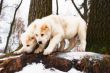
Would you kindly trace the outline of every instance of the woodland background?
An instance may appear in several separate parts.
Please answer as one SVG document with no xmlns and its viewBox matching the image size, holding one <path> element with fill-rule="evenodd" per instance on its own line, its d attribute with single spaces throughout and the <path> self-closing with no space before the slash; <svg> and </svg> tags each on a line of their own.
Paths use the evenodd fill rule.
<svg viewBox="0 0 110 73">
<path fill-rule="evenodd" d="M 0 73 L 26 73 L 32 73 L 30 72 L 37 73 L 35 72 L 42 73 L 74 73 L 110 73 L 110 25 L 110 10 L 109 12 L 110 4 L 110 0 L 0 0 Z M 85 20 L 87 24 L 87 41 L 86 52 L 72 52 L 61 54 L 46 56 L 41 55 L 43 54 L 23 54 L 15 56 L 11 53 L 22 46 L 19 39 L 21 34 L 25 31 L 28 26 L 33 20 L 37 18 L 41 18 L 51 14 L 62 15 L 79 16 Z M 23 71 L 19 70 L 23 69 Z M 49 67 L 49 69 L 46 68 Z"/>
<path fill-rule="evenodd" d="M 20 44 L 19 38 L 22 32 L 23 33 L 26 29 L 27 27 L 34 19 L 39 18 L 52 14 L 67 15 L 76 16 L 80 16 L 86 21 L 88 26 L 87 35 L 87 51 L 92 51 L 106 54 L 110 54 L 110 24 L 109 26 L 110 18 L 110 14 L 109 10 L 110 6 L 110 0 L 73 0 L 13 0 L 15 1 L 9 0 L 1 0 L 0 3 L 0 52 L 11 52 L 18 48 Z"/>
</svg>

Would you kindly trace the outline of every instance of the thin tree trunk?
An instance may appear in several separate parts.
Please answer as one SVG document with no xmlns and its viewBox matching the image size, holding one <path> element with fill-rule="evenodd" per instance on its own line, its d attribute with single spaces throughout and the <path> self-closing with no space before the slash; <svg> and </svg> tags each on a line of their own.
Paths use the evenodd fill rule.
<svg viewBox="0 0 110 73">
<path fill-rule="evenodd" d="M 28 24 L 29 24 L 34 20 L 37 18 L 41 18 L 48 15 L 52 14 L 52 0 L 31 0 L 30 8 L 29 13 Z"/>
<path fill-rule="evenodd" d="M 87 17 L 88 10 L 87 5 L 87 0 L 84 0 L 84 6 L 83 4 L 84 10 L 84 15 L 83 13 L 84 17 L 84 18 L 86 21 L 87 23 L 87 19 L 88 15 Z"/>
<path fill-rule="evenodd" d="M 58 0 L 56 0 L 56 9 L 57 7 L 56 14 L 58 15 L 59 14 L 58 11 L 59 9 Z"/>
<path fill-rule="evenodd" d="M 21 5 L 23 0 L 21 0 L 20 4 L 18 6 L 15 10 L 15 11 L 14 15 L 13 20 L 10 26 L 10 30 L 7 38 L 6 45 L 4 51 L 5 54 L 7 51 L 7 49 L 9 41 L 12 31 L 12 30 L 14 23 L 17 11 Z"/>
<path fill-rule="evenodd" d="M 3 2 L 3 0 L 1 0 L 0 7 L 0 16 L 1 14 Z"/>
</svg>

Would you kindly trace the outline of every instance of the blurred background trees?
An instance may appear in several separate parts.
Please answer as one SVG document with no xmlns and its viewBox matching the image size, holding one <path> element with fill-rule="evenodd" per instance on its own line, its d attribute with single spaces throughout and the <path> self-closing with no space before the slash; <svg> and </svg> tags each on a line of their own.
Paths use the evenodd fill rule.
<svg viewBox="0 0 110 73">
<path fill-rule="evenodd" d="M 110 0 L 90 0 L 90 7 L 89 20 L 87 34 L 87 50 L 101 53 L 105 53 L 110 54 L 110 10 L 109 12 L 110 4 Z"/>
</svg>

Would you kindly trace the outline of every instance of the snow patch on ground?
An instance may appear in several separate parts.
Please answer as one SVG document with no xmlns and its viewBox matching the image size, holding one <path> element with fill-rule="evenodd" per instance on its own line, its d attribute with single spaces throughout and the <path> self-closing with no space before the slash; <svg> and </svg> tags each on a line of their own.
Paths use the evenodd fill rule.
<svg viewBox="0 0 110 73">
<path fill-rule="evenodd" d="M 6 55 L 4 53 L 0 53 L 0 55 Z"/>
<path fill-rule="evenodd" d="M 67 72 L 63 72 L 58 70 L 54 68 L 50 69 L 49 67 L 49 69 L 45 69 L 44 65 L 41 63 L 35 64 L 37 63 L 34 63 L 30 64 L 25 67 L 24 67 L 22 71 L 16 72 L 17 73 L 37 73 L 35 72 L 40 73 L 82 73 L 84 72 L 77 71 L 77 70 L 73 68 L 69 71 Z"/>
</svg>

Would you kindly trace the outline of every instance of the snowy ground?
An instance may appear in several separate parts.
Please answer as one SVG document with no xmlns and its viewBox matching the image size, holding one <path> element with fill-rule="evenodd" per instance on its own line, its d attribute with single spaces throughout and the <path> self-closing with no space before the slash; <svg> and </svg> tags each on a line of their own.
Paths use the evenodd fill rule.
<svg viewBox="0 0 110 73">
<path fill-rule="evenodd" d="M 24 67 L 22 71 L 16 72 L 17 73 L 82 73 L 84 72 L 77 71 L 77 70 L 73 68 L 69 71 L 67 72 L 63 72 L 53 68 L 52 69 L 48 68 L 50 69 L 45 69 L 45 68 L 42 63 L 37 63 L 39 64 L 33 63 L 31 64 L 30 64 L 25 67 Z"/>
</svg>

